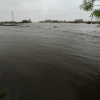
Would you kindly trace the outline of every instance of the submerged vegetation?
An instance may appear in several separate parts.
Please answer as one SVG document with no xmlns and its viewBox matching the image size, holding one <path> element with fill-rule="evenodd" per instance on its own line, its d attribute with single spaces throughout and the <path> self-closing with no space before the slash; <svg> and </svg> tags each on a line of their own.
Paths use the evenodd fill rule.
<svg viewBox="0 0 100 100">
<path fill-rule="evenodd" d="M 0 100 L 8 100 L 8 94 L 4 91 L 0 89 Z"/>
</svg>

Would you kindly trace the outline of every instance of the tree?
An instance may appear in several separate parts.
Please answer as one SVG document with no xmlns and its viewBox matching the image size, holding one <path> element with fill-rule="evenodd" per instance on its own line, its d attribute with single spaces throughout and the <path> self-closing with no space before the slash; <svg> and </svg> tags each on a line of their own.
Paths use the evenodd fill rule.
<svg viewBox="0 0 100 100">
<path fill-rule="evenodd" d="M 26 20 L 22 20 L 22 23 L 28 23 L 28 21 Z"/>
<path fill-rule="evenodd" d="M 22 20 L 22 23 L 31 23 L 33 22 L 29 19 L 30 20 Z"/>
<path fill-rule="evenodd" d="M 100 5 L 95 5 L 95 3 L 96 1 L 99 2 L 100 0 L 87 0 L 83 0 L 82 4 L 80 5 L 80 9 L 83 9 L 85 11 L 92 11 L 91 15 L 90 16 L 93 20 L 93 18 L 97 18 L 95 19 L 100 22 L 100 9 L 95 9 L 96 6 L 100 6 Z"/>
</svg>

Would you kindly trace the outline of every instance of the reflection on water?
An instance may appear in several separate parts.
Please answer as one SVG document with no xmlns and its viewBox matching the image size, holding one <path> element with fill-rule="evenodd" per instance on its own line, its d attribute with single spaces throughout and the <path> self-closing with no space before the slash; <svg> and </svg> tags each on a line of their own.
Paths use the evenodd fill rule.
<svg viewBox="0 0 100 100">
<path fill-rule="evenodd" d="M 1 87 L 6 89 L 11 95 L 12 93 L 12 97 L 16 97 L 16 94 L 19 100 L 51 100 L 92 100 L 97 99 L 100 95 L 99 96 L 100 90 L 100 62 L 100 29 L 96 28 L 95 29 L 95 25 L 79 24 L 50 24 L 34 23 L 29 27 L 0 27 L 0 85 Z M 58 28 L 54 28 L 55 25 Z"/>
</svg>

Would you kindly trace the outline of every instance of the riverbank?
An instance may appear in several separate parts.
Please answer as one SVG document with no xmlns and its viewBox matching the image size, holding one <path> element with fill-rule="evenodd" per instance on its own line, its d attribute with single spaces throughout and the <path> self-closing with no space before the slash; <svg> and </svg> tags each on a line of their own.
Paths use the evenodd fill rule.
<svg viewBox="0 0 100 100">
<path fill-rule="evenodd" d="M 22 25 L 24 23 L 12 22 L 2 22 L 1 21 L 0 26 L 15 26 Z"/>
</svg>

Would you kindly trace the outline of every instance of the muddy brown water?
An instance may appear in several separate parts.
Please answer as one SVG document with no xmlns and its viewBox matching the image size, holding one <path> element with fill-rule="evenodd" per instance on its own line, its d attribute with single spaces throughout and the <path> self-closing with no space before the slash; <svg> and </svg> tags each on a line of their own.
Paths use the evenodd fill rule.
<svg viewBox="0 0 100 100">
<path fill-rule="evenodd" d="M 96 25 L 80 24 L 64 24 L 37 23 L 33 23 L 29 25 L 31 27 L 9 26 L 0 26 L 0 87 L 10 94 L 10 97 L 14 99 L 15 97 L 19 100 L 92 100 L 97 99 L 100 97 L 99 92 L 100 94 L 100 29 L 95 27 L 97 26 Z M 53 27 L 56 26 L 56 28 Z"/>
</svg>

